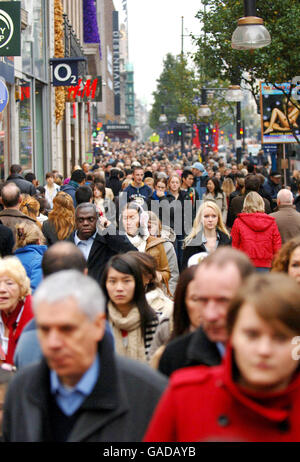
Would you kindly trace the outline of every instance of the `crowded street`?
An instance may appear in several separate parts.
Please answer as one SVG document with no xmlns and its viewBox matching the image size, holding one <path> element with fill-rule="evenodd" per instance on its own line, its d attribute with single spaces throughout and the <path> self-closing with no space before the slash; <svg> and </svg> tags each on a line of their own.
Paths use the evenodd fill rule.
<svg viewBox="0 0 300 462">
<path fill-rule="evenodd" d="M 230 444 L 300 442 L 300 294 L 300 79 L 295 62 L 287 64 L 294 56 L 293 42 L 279 52 L 285 57 L 280 65 L 270 64 L 278 45 L 276 31 L 288 35 L 284 20 L 289 16 L 275 3 L 270 10 L 259 1 L 219 2 L 208 0 L 185 6 L 173 1 L 181 38 L 178 53 L 163 50 L 158 74 L 153 60 L 153 92 L 142 102 L 150 81 L 141 79 L 141 66 L 128 56 L 138 56 L 139 44 L 130 40 L 143 13 L 135 0 L 40 0 L 33 2 L 0 1 L 0 317 L 0 441 L 18 449 L 17 443 L 47 443 L 50 452 L 56 443 L 79 443 L 85 454 L 134 459 L 145 457 L 197 457 L 208 442 L 214 447 Z M 300 17 L 295 0 L 288 4 L 299 39 Z M 198 32 L 186 35 L 192 19 L 197 22 Z M 226 32 L 220 23 L 231 24 Z M 100 443 L 86 449 L 85 443 Z"/>
</svg>

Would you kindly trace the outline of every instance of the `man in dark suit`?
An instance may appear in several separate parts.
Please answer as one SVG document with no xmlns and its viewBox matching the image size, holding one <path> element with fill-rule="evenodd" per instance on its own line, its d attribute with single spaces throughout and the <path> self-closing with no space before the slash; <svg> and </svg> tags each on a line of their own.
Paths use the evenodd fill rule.
<svg viewBox="0 0 300 462">
<path fill-rule="evenodd" d="M 87 262 L 88 274 L 99 282 L 103 271 L 106 264 L 113 255 L 120 253 L 124 253 L 128 251 L 138 251 L 130 242 L 125 235 L 119 235 L 116 229 L 106 218 L 100 217 L 94 204 L 88 203 L 82 203 L 76 208 L 75 217 L 75 223 L 76 229 L 69 239 L 81 250 Z"/>
<path fill-rule="evenodd" d="M 146 365 L 116 355 L 105 328 L 105 297 L 98 284 L 91 278 L 78 271 L 68 270 L 52 274 L 45 279 L 36 290 L 33 303 L 39 338 L 43 354 L 42 360 L 27 367 L 18 372 L 8 389 L 4 406 L 3 434 L 5 442 L 130 442 L 141 441 L 167 382 L 166 378 Z"/>
<path fill-rule="evenodd" d="M 238 250 L 227 247 L 220 247 L 199 265 L 194 278 L 197 284 L 199 309 L 201 309 L 202 322 L 201 327 L 192 333 L 178 337 L 168 344 L 162 355 L 159 365 L 159 370 L 169 377 L 176 369 L 197 365 L 215 366 L 220 364 L 226 348 L 227 335 L 226 320 L 228 306 L 235 293 L 247 276 L 254 272 L 254 268 L 246 255 Z"/>
</svg>

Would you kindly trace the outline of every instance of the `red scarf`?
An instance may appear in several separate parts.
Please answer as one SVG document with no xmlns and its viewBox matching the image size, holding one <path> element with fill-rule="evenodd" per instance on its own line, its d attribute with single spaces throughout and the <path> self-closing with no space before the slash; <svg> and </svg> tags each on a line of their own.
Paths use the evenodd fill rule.
<svg viewBox="0 0 300 462">
<path fill-rule="evenodd" d="M 15 309 L 12 313 L 6 314 L 3 310 L 1 313 L 2 320 L 5 325 L 9 330 L 9 335 L 8 348 L 5 360 L 6 363 L 13 364 L 13 357 L 18 339 L 25 325 L 32 319 L 33 315 L 31 308 L 31 297 L 27 295 L 25 301 L 20 301 Z M 18 323 L 17 322 L 18 317 L 23 307 L 24 306 L 23 312 Z"/>
</svg>

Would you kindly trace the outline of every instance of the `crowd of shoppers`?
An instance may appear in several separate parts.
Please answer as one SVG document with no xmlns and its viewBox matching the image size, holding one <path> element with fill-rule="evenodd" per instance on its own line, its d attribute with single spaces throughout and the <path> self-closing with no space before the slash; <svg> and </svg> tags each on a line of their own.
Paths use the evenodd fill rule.
<svg viewBox="0 0 300 462">
<path fill-rule="evenodd" d="M 17 374 L 9 386 L 5 405 L 3 435 L 5 441 L 212 441 L 222 438 L 232 441 L 295 441 L 300 437 L 297 422 L 298 357 L 294 355 L 291 340 L 299 334 L 300 305 L 297 293 L 300 271 L 300 223 L 296 206 L 299 201 L 299 175 L 293 174 L 291 186 L 282 185 L 280 173 L 246 160 L 238 166 L 232 157 L 211 153 L 202 160 L 200 151 L 193 147 L 183 155 L 173 146 L 131 143 L 112 143 L 100 152 L 93 165 L 75 166 L 67 179 L 57 170 L 46 173 L 43 187 L 39 185 L 34 173 L 25 175 L 21 166 L 12 164 L 9 177 L 1 186 L 0 241 L 0 361 L 9 365 Z M 30 404 L 35 395 L 35 410 Z"/>
</svg>

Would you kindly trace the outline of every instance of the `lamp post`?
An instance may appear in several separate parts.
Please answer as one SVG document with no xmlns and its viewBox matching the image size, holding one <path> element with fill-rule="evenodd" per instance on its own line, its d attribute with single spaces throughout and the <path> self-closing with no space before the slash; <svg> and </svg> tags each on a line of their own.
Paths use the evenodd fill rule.
<svg viewBox="0 0 300 462">
<path fill-rule="evenodd" d="M 262 47 L 267 46 L 271 43 L 271 39 L 270 35 L 268 31 L 263 24 L 263 19 L 256 16 L 256 0 L 244 0 L 244 6 L 245 16 L 238 20 L 238 26 L 233 33 L 232 38 L 231 45 L 233 49 L 242 50 L 251 50 Z"/>
<path fill-rule="evenodd" d="M 238 165 L 241 161 L 242 153 L 241 128 L 241 102 L 243 98 L 243 95 L 239 85 L 231 85 L 228 89 L 225 96 L 226 101 L 231 102 L 236 102 L 236 157 Z"/>
<path fill-rule="evenodd" d="M 185 149 L 184 142 L 184 127 L 187 122 L 187 119 L 185 115 L 181 114 L 179 116 L 178 114 L 177 121 L 176 119 L 178 125 L 180 125 L 181 133 L 180 137 L 181 145 L 181 153 L 183 153 Z"/>
<path fill-rule="evenodd" d="M 211 115 L 211 111 L 207 103 L 207 89 L 202 87 L 201 92 L 201 104 L 199 107 L 197 112 L 198 118 L 210 117 Z M 201 141 L 203 154 L 205 155 L 206 153 L 206 143 L 208 140 L 208 136 L 207 131 L 205 125 L 205 135 L 202 133 Z M 202 140 L 204 141 L 202 144 Z M 205 137 L 205 139 L 202 138 Z"/>
</svg>

